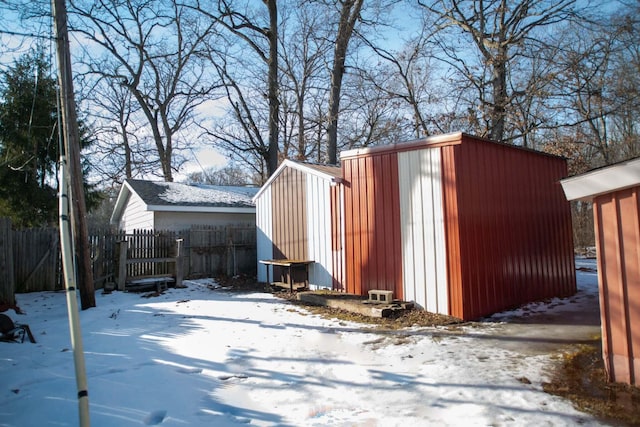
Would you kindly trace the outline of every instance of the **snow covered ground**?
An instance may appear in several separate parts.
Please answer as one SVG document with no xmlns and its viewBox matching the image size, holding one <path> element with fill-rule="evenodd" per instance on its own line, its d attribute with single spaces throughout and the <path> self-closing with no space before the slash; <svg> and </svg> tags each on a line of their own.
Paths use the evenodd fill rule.
<svg viewBox="0 0 640 427">
<path fill-rule="evenodd" d="M 97 307 L 80 313 L 86 361 L 92 426 L 125 426 L 148 425 L 175 426 L 423 426 L 434 425 L 487 426 L 600 425 L 595 419 L 574 409 L 569 401 L 544 393 L 541 386 L 560 353 L 581 340 L 591 339 L 598 330 L 596 271 L 578 271 L 579 293 L 571 298 L 536 304 L 492 317 L 485 322 L 460 326 L 382 331 L 358 324 L 324 319 L 265 293 L 238 294 L 211 289 L 211 283 L 186 281 L 187 289 L 170 289 L 160 297 L 146 298 L 131 293 L 96 294 Z M 76 389 L 64 291 L 17 295 L 17 300 L 25 315 L 8 314 L 16 321 L 30 325 L 38 344 L 0 343 L 0 426 L 78 426 Z M 581 260 L 579 266 L 595 268 L 595 261 Z"/>
</svg>

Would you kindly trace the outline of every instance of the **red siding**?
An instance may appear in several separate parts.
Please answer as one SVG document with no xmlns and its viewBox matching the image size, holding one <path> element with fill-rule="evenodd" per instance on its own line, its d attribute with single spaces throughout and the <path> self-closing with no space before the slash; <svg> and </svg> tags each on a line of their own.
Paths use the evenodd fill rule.
<svg viewBox="0 0 640 427">
<path fill-rule="evenodd" d="M 462 290 L 462 267 L 460 225 L 458 210 L 457 184 L 458 168 L 456 161 L 456 151 L 460 150 L 460 146 L 454 145 L 441 148 L 442 155 L 443 191 L 445 215 L 445 229 L 447 249 L 447 264 L 449 313 L 463 313 L 463 302 L 464 300 Z"/>
<path fill-rule="evenodd" d="M 417 142 L 347 152 L 342 159 L 345 182 L 345 263 L 347 291 L 364 295 L 368 289 L 393 289 L 397 298 L 402 298 L 402 247 L 400 223 L 398 168 L 397 153 L 430 147 L 440 147 L 442 155 L 442 176 L 446 247 L 449 314 L 464 319 L 474 319 L 533 301 L 571 295 L 576 291 L 570 209 L 558 181 L 566 176 L 566 162 L 560 158 L 476 138 L 463 134 L 452 134 Z"/>
<path fill-rule="evenodd" d="M 453 155 L 445 155 L 445 163 L 453 161 L 455 165 L 445 164 L 444 172 L 455 176 L 445 176 L 445 183 L 455 181 L 456 210 L 448 211 L 449 244 L 455 243 L 456 234 L 459 240 L 460 259 L 451 256 L 449 262 L 460 263 L 460 279 L 455 281 L 457 266 L 450 266 L 452 283 L 451 314 L 464 319 L 473 319 L 532 301 L 571 295 L 576 291 L 569 207 L 558 181 L 566 176 L 566 162 L 558 158 L 463 136 L 462 144 L 453 148 Z M 455 190 L 447 189 L 447 209 L 455 208 L 449 199 Z M 451 230 L 456 219 L 458 230 Z"/>
<path fill-rule="evenodd" d="M 602 195 L 594 199 L 594 214 L 597 246 L 599 251 L 598 262 L 601 316 L 603 328 L 603 353 L 605 364 L 610 380 L 640 385 L 640 318 L 640 223 L 639 210 L 640 186 Z"/>
<path fill-rule="evenodd" d="M 345 248 L 346 288 L 348 292 L 364 295 L 371 289 L 393 290 L 395 298 L 402 298 L 402 270 L 399 205 L 397 159 L 396 153 L 384 153 L 376 155 L 355 157 L 342 160 L 345 183 L 344 189 L 345 213 Z"/>
</svg>

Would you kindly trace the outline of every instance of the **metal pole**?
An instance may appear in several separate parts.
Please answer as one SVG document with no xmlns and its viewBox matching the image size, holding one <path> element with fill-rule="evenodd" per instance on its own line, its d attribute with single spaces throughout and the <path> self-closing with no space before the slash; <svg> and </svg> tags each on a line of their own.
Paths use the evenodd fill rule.
<svg viewBox="0 0 640 427">
<path fill-rule="evenodd" d="M 86 372 L 79 316 L 77 297 L 77 290 L 73 258 L 70 223 L 69 218 L 69 201 L 67 189 L 67 168 L 65 155 L 60 156 L 60 170 L 59 185 L 60 189 L 59 200 L 59 220 L 63 270 L 65 282 L 71 342 L 74 356 L 75 372 L 78 395 L 80 426 L 89 427 L 90 425 L 88 390 L 86 376 Z"/>
</svg>

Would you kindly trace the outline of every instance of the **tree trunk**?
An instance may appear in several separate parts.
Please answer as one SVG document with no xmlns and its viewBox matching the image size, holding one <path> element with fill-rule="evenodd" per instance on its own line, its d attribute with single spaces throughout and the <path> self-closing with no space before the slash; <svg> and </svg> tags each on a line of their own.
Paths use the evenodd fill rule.
<svg viewBox="0 0 640 427">
<path fill-rule="evenodd" d="M 279 125 L 279 109 L 278 86 L 278 29 L 277 0 L 265 0 L 269 11 L 270 25 L 268 36 L 269 40 L 268 81 L 269 119 L 269 133 L 267 170 L 270 177 L 274 173 L 278 166 L 278 157 L 279 145 L 278 141 Z"/>
<path fill-rule="evenodd" d="M 327 152 L 329 164 L 337 164 L 337 139 L 338 119 L 340 108 L 340 97 L 342 82 L 345 71 L 345 66 L 346 54 L 356 21 L 359 19 L 363 0 L 345 0 L 342 7 L 336 40 L 334 54 L 334 61 L 331 73 L 331 84 L 329 100 L 329 108 L 327 132 Z"/>
<path fill-rule="evenodd" d="M 502 141 L 504 136 L 506 117 L 506 108 L 508 100 L 506 77 L 507 71 L 506 61 L 499 58 L 506 58 L 507 52 L 502 52 L 493 66 L 493 75 L 494 79 L 492 83 L 493 99 L 493 103 L 491 117 L 491 126 L 489 136 L 490 139 L 496 141 Z"/>
</svg>

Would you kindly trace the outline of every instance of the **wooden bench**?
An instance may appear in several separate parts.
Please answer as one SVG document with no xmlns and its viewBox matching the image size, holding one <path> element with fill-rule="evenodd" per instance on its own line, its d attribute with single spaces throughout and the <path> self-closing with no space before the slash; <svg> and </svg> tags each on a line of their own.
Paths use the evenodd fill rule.
<svg viewBox="0 0 640 427">
<path fill-rule="evenodd" d="M 120 291 L 131 290 L 135 288 L 154 287 L 159 292 L 166 289 L 169 283 L 173 283 L 177 287 L 181 287 L 183 278 L 183 259 L 182 255 L 183 239 L 176 239 L 176 257 L 152 258 L 145 258 L 127 259 L 127 241 L 125 240 L 120 242 L 120 252 L 118 280 L 117 284 Z M 137 263 L 175 263 L 175 277 L 170 275 L 148 275 L 127 277 L 127 265 Z M 136 281 L 139 281 L 136 286 Z"/>
<path fill-rule="evenodd" d="M 316 261 L 308 260 L 282 259 L 259 260 L 259 262 L 266 266 L 267 284 L 271 284 L 269 277 L 269 266 L 278 266 L 283 267 L 281 274 L 281 281 L 289 286 L 290 291 L 293 292 L 293 287 L 294 281 L 293 274 L 297 271 L 304 271 L 305 277 L 304 283 L 306 288 L 309 289 L 309 275 L 308 273 L 309 265 L 314 263 Z M 285 276 L 285 270 L 287 273 Z"/>
<path fill-rule="evenodd" d="M 170 284 L 175 284 L 175 277 L 168 275 L 151 275 L 147 276 L 137 276 L 126 282 L 125 286 L 125 290 L 132 292 L 145 292 L 154 290 L 159 293 L 167 289 Z"/>
</svg>

